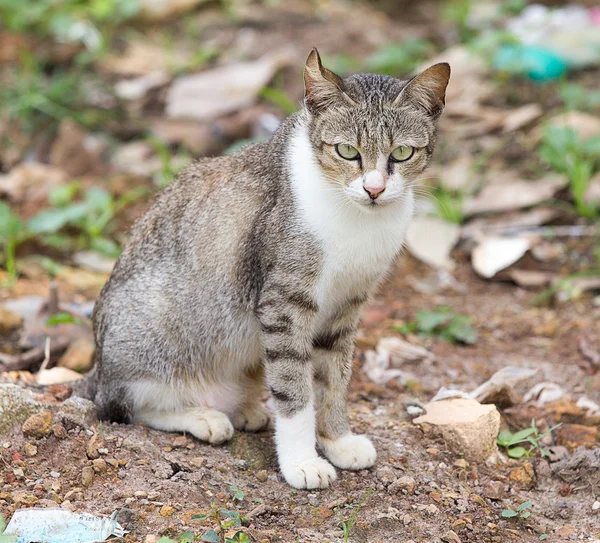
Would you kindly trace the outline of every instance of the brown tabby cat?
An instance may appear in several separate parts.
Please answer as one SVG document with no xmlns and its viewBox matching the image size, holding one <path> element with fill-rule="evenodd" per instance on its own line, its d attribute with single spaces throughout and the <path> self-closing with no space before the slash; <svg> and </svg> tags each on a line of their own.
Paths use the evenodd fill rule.
<svg viewBox="0 0 600 543">
<path fill-rule="evenodd" d="M 188 432 L 211 443 L 223 443 L 238 430 L 255 431 L 266 426 L 270 416 L 260 400 L 265 381 L 273 399 L 277 450 L 281 471 L 289 484 L 297 488 L 326 488 L 336 477 L 335 467 L 358 470 L 374 464 L 376 452 L 368 437 L 352 434 L 346 414 L 346 398 L 351 372 L 355 333 L 361 308 L 397 256 L 413 212 L 413 184 L 426 167 L 434 149 L 437 121 L 442 111 L 451 68 L 439 63 L 407 82 L 383 75 L 359 74 L 343 79 L 323 67 L 316 48 L 305 63 L 305 107 L 287 119 L 269 141 L 248 146 L 235 155 L 201 160 L 185 169 L 159 196 L 133 228 L 130 240 L 102 292 L 95 311 L 96 368 L 78 391 L 95 400 L 102 418 L 125 422 L 140 421 L 160 430 Z M 327 459 L 318 456 L 317 446 Z"/>
</svg>

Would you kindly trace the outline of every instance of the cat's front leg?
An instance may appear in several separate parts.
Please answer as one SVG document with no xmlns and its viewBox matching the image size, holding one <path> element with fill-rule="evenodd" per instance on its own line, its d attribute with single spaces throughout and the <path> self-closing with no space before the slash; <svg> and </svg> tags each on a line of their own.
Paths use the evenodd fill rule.
<svg viewBox="0 0 600 543">
<path fill-rule="evenodd" d="M 340 314 L 328 330 L 315 338 L 313 359 L 316 366 L 317 395 L 318 401 L 317 425 L 318 443 L 323 452 L 333 465 L 341 469 L 358 470 L 370 467 L 376 462 L 376 451 L 369 438 L 363 435 L 356 435 L 351 432 L 347 415 L 347 396 L 352 370 L 352 363 L 358 310 L 349 306 L 344 314 Z"/>
<path fill-rule="evenodd" d="M 289 485 L 300 489 L 327 488 L 336 478 L 336 472 L 332 465 L 318 455 L 316 448 L 316 427 L 313 384 L 312 347 L 312 331 L 318 308 L 308 293 L 296 289 L 280 288 L 265 292 L 257 307 L 257 315 L 260 321 L 265 358 L 266 381 L 273 399 L 275 410 L 275 435 L 278 459 L 281 471 Z"/>
</svg>

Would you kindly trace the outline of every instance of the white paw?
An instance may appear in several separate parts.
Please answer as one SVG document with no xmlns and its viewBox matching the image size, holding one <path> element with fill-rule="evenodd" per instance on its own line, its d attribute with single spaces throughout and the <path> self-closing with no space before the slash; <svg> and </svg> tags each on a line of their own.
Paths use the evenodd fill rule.
<svg viewBox="0 0 600 543">
<path fill-rule="evenodd" d="M 331 462 L 332 464 L 341 469 L 356 470 L 364 469 L 372 466 L 375 462 L 377 454 L 373 445 L 369 439 L 363 435 L 358 435 L 348 434 L 332 441 L 325 438 L 319 438 L 319 444 L 325 455 Z"/>
<path fill-rule="evenodd" d="M 293 487 L 299 489 L 305 489 L 328 488 L 331 482 L 335 481 L 337 477 L 335 470 L 331 464 L 325 460 L 319 457 L 315 457 L 303 461 L 297 464 L 293 464 L 281 467 L 282 472 L 287 482 Z"/>
<path fill-rule="evenodd" d="M 269 412 L 266 407 L 259 403 L 241 407 L 233 414 L 233 425 L 237 430 L 251 432 L 255 432 L 264 429 L 269 423 L 271 417 Z"/>
<path fill-rule="evenodd" d="M 225 414 L 215 410 L 208 410 L 198 412 L 198 417 L 191 431 L 194 436 L 201 440 L 206 441 L 212 444 L 220 444 L 232 438 L 234 433 L 234 429 L 229 419 Z"/>
</svg>

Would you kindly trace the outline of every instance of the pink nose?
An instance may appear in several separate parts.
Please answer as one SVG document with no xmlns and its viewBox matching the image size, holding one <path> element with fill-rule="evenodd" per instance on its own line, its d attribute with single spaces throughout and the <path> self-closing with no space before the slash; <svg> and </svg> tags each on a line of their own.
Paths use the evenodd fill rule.
<svg viewBox="0 0 600 543">
<path fill-rule="evenodd" d="M 385 185 L 381 184 L 382 185 L 363 185 L 364 190 L 368 193 L 370 198 L 374 200 L 375 199 L 382 193 L 383 193 L 385 189 Z"/>
</svg>

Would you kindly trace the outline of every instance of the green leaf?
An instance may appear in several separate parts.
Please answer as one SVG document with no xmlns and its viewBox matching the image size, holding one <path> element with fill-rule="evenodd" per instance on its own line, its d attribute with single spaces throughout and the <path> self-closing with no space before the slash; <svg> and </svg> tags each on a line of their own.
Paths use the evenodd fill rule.
<svg viewBox="0 0 600 543">
<path fill-rule="evenodd" d="M 201 536 L 201 540 L 202 542 L 211 543 L 220 543 L 220 540 L 218 534 L 213 530 L 211 529 L 207 531 Z"/>
<path fill-rule="evenodd" d="M 46 321 L 46 326 L 53 326 L 61 324 L 65 324 L 70 323 L 75 324 L 79 324 L 80 320 L 68 313 L 64 312 L 60 312 L 50 316 Z"/>
<path fill-rule="evenodd" d="M 111 239 L 106 237 L 95 237 L 90 240 L 90 248 L 95 251 L 109 257 L 118 257 L 121 252 L 121 248 L 118 243 Z"/>
<path fill-rule="evenodd" d="M 474 344 L 477 338 L 477 334 L 472 326 L 470 317 L 462 315 L 455 315 L 451 320 L 446 330 L 446 332 L 452 340 L 467 344 Z"/>
<path fill-rule="evenodd" d="M 523 511 L 532 507 L 533 505 L 534 504 L 530 501 L 525 501 L 527 502 L 524 502 L 518 506 L 517 511 Z"/>
<path fill-rule="evenodd" d="M 508 449 L 508 456 L 512 458 L 518 459 L 521 458 L 527 454 L 527 450 L 523 447 L 518 446 L 520 447 L 516 447 Z"/>
<path fill-rule="evenodd" d="M 92 208 L 99 211 L 104 211 L 112 208 L 113 204 L 113 196 L 109 192 L 102 188 L 97 186 L 91 186 L 85 194 L 85 200 L 89 205 Z"/>
<path fill-rule="evenodd" d="M 155 543 L 177 543 L 177 542 L 165 536 L 163 537 L 162 537 Z"/>
<path fill-rule="evenodd" d="M 542 541 L 547 539 L 548 535 L 546 534 L 542 534 L 541 536 L 540 534 L 539 540 L 541 540 Z"/>
<path fill-rule="evenodd" d="M 54 209 L 49 209 L 41 212 L 28 221 L 28 227 L 32 234 L 36 235 L 42 233 L 52 233 L 56 232 L 68 224 L 75 222 L 85 217 L 89 212 L 89 208 L 86 203 L 80 202 L 68 206 L 64 208 Z"/>
<path fill-rule="evenodd" d="M 518 516 L 518 514 L 516 511 L 510 510 L 503 510 L 501 514 L 502 517 L 507 518 L 512 518 Z"/>
<path fill-rule="evenodd" d="M 194 515 L 190 518 L 193 520 L 206 520 L 208 517 L 208 515 L 202 514 L 198 515 Z"/>
<path fill-rule="evenodd" d="M 500 432 L 497 438 L 497 444 L 504 447 L 507 447 L 512 443 L 513 435 L 510 431 L 503 431 L 501 432 Z"/>
<path fill-rule="evenodd" d="M 531 511 L 526 511 L 520 514 L 520 516 L 521 518 L 526 519 L 530 517 L 531 515 Z"/>
<path fill-rule="evenodd" d="M 186 531 L 179 536 L 179 543 L 190 543 L 194 540 L 195 536 L 194 533 L 190 531 Z"/>
<path fill-rule="evenodd" d="M 239 531 L 230 538 L 226 538 L 225 542 L 228 543 L 250 543 L 250 540 L 246 533 Z"/>
<path fill-rule="evenodd" d="M 429 333 L 434 331 L 438 327 L 449 322 L 452 317 L 452 315 L 447 308 L 442 307 L 432 311 L 424 310 L 417 312 L 416 317 L 415 315 L 417 328 L 421 332 Z"/>
<path fill-rule="evenodd" d="M 51 205 L 55 207 L 64 207 L 72 201 L 80 187 L 80 182 L 72 182 L 54 187 L 51 191 L 48 199 Z"/>
<path fill-rule="evenodd" d="M 527 441 L 528 437 L 535 433 L 536 429 L 530 427 L 517 432 L 512 436 L 511 445 L 521 443 Z"/>
</svg>

